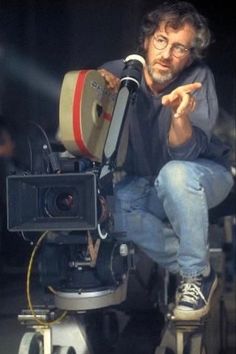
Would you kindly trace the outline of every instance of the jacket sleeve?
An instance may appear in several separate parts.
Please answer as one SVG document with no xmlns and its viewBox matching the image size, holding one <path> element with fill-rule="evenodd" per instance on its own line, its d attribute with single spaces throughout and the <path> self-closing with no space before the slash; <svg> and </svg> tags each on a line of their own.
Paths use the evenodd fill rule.
<svg viewBox="0 0 236 354">
<path fill-rule="evenodd" d="M 124 61 L 122 59 L 118 59 L 113 61 L 107 62 L 99 66 L 98 69 L 105 69 L 112 73 L 114 75 L 118 77 L 120 77 L 121 74 L 124 67 Z"/>
<path fill-rule="evenodd" d="M 202 83 L 202 88 L 194 93 L 196 100 L 196 107 L 195 111 L 191 113 L 190 118 L 192 125 L 193 129 L 193 133 L 190 139 L 182 145 L 175 147 L 169 145 L 168 150 L 169 154 L 172 159 L 189 160 L 194 160 L 199 157 L 205 155 L 208 150 L 208 146 L 212 137 L 212 133 L 216 123 L 218 115 L 218 102 L 215 89 L 215 85 L 214 78 L 210 70 L 207 67 L 194 77 L 191 82 L 198 81 Z"/>
</svg>

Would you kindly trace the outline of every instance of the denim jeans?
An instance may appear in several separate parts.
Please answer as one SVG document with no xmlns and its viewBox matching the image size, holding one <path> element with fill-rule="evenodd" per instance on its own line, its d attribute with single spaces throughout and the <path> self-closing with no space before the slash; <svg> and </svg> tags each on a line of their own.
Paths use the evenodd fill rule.
<svg viewBox="0 0 236 354">
<path fill-rule="evenodd" d="M 170 161 L 163 167 L 153 183 L 147 178 L 143 177 L 127 176 L 114 187 L 115 202 L 114 219 L 115 231 L 126 233 L 127 239 L 132 241 L 161 266 L 174 273 L 178 273 L 189 277 L 201 274 L 209 265 L 208 226 L 208 209 L 217 205 L 226 198 L 233 185 L 233 179 L 230 172 L 217 163 L 203 159 L 199 159 L 193 162 L 189 161 Z"/>
</svg>

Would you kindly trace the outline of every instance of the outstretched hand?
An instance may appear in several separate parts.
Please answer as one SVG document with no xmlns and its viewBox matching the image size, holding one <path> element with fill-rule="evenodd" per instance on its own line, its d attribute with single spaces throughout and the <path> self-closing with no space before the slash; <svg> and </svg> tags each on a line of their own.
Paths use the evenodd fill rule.
<svg viewBox="0 0 236 354">
<path fill-rule="evenodd" d="M 172 109 L 174 118 L 180 118 L 189 114 L 189 113 L 194 111 L 196 105 L 196 101 L 192 93 L 202 87 L 202 84 L 199 82 L 195 82 L 197 83 L 187 84 L 179 87 L 174 90 L 169 94 L 163 96 L 162 99 L 162 104 L 166 106 L 168 106 Z"/>
</svg>

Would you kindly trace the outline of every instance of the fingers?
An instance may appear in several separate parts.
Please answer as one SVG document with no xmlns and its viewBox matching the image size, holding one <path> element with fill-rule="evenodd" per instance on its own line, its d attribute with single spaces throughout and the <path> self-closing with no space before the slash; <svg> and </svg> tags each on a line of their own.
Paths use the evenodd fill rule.
<svg viewBox="0 0 236 354">
<path fill-rule="evenodd" d="M 186 94 L 191 94 L 195 91 L 201 88 L 202 84 L 198 82 L 194 83 L 181 86 L 172 91 L 170 94 L 163 96 L 162 100 L 162 104 L 167 105 L 172 103 L 179 99 L 183 98 Z"/>
<path fill-rule="evenodd" d="M 172 91 L 171 93 L 162 97 L 162 103 L 163 105 L 171 107 L 173 111 L 174 115 L 175 118 L 179 118 L 181 116 L 189 114 L 189 113 L 194 111 L 196 104 L 195 97 L 191 94 L 195 91 L 201 88 L 202 84 L 198 82 L 195 83 L 189 84 L 181 86 Z"/>
<path fill-rule="evenodd" d="M 184 93 L 181 98 L 181 101 L 174 114 L 175 119 L 176 118 L 178 118 L 182 115 L 185 115 L 189 113 L 194 111 L 196 105 L 196 101 L 194 97 L 189 93 Z"/>
<path fill-rule="evenodd" d="M 120 85 L 120 79 L 118 78 L 114 75 L 108 71 L 104 69 L 99 69 L 98 71 L 105 80 L 108 88 L 115 92 L 117 92 Z"/>
<path fill-rule="evenodd" d="M 200 89 L 202 86 L 203 85 L 199 82 L 194 82 L 196 83 L 187 84 L 180 87 L 175 90 L 183 91 L 182 90 L 185 92 L 192 93 L 196 90 Z"/>
</svg>

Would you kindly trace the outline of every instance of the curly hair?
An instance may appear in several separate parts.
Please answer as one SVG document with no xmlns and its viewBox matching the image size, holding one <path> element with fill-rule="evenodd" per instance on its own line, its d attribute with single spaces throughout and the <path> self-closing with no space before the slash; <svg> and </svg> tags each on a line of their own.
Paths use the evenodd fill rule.
<svg viewBox="0 0 236 354">
<path fill-rule="evenodd" d="M 207 19 L 197 11 L 195 7 L 191 4 L 187 2 L 183 1 L 173 2 L 167 1 L 159 5 L 155 10 L 154 10 L 145 15 L 143 19 L 141 24 L 139 37 L 138 42 L 138 50 L 140 54 L 145 54 L 144 46 L 144 42 L 146 38 L 152 36 L 159 27 L 161 23 L 165 23 L 165 27 L 170 27 L 174 29 L 178 29 L 182 27 L 186 23 L 191 25 L 196 31 L 196 35 L 191 52 L 193 59 L 200 59 L 205 55 L 205 51 L 211 42 L 211 33 L 209 28 Z"/>
</svg>

